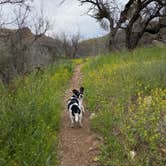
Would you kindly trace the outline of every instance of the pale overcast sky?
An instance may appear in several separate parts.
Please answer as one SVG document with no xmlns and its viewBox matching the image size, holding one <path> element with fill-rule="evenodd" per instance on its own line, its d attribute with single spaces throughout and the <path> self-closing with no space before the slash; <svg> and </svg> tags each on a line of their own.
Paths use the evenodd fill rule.
<svg viewBox="0 0 166 166">
<path fill-rule="evenodd" d="M 66 0 L 61 6 L 60 3 L 63 0 L 34 0 L 33 3 L 34 3 L 34 7 L 37 12 L 40 12 L 41 8 L 43 9 L 45 15 L 51 24 L 52 25 L 50 30 L 48 34 L 50 35 L 55 34 L 59 34 L 64 33 L 71 34 L 71 35 L 80 31 L 81 39 L 85 39 L 102 36 L 108 33 L 101 28 L 98 22 L 94 19 L 86 14 L 88 10 L 88 6 L 81 6 L 78 0 Z M 13 11 L 11 7 L 6 7 L 5 10 L 5 14 L 4 16 L 8 17 L 8 15 L 12 15 Z M 117 1 L 121 4 L 123 4 L 128 0 L 115 0 Z"/>
<path fill-rule="evenodd" d="M 44 13 L 47 17 L 53 24 L 52 27 L 51 32 L 57 33 L 61 33 L 66 32 L 72 34 L 79 31 L 81 35 L 81 38 L 91 38 L 101 36 L 107 33 L 107 32 L 104 31 L 96 21 L 96 20 L 85 14 L 88 9 L 88 6 L 80 6 L 80 3 L 76 0 L 66 0 L 66 2 L 61 5 L 59 3 L 62 1 L 60 0 L 34 0 L 34 1 L 36 8 L 39 8 L 43 6 Z M 122 0 L 124 1 L 126 0 Z"/>
</svg>

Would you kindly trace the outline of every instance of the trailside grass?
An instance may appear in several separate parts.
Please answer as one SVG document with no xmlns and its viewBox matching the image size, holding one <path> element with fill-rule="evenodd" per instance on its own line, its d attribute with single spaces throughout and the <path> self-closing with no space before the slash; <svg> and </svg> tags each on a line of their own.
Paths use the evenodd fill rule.
<svg viewBox="0 0 166 166">
<path fill-rule="evenodd" d="M 95 113 L 91 121 L 91 125 L 92 129 L 102 135 L 103 139 L 103 143 L 100 148 L 101 153 L 98 157 L 101 166 L 163 166 L 166 161 L 166 141 L 165 143 L 166 137 L 166 92 L 166 48 L 146 48 L 142 49 L 138 49 L 132 52 L 115 53 L 110 55 L 98 56 L 94 58 L 90 58 L 83 68 L 84 78 L 84 84 L 86 91 L 85 97 L 87 109 Z"/>
<path fill-rule="evenodd" d="M 65 90 L 68 83 L 71 77 L 73 69 L 72 63 L 68 62 L 69 63 L 64 62 L 64 63 L 57 64 L 48 68 L 43 71 L 35 71 L 27 76 L 18 77 L 9 87 L 10 88 L 5 88 L 1 83 L 0 88 L 0 166 L 42 166 L 57 165 L 57 154 L 56 154 L 58 139 L 57 135 L 58 133 L 60 118 L 60 113 L 63 109 L 63 99 Z"/>
</svg>

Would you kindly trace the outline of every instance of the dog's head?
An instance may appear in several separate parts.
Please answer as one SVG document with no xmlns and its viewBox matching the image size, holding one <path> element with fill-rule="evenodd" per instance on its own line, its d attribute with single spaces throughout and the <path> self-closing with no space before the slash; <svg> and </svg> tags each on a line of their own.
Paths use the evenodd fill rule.
<svg viewBox="0 0 166 166">
<path fill-rule="evenodd" d="M 85 87 L 80 87 L 80 90 L 73 89 L 72 91 L 77 98 L 82 99 L 83 98 L 84 88 Z"/>
</svg>

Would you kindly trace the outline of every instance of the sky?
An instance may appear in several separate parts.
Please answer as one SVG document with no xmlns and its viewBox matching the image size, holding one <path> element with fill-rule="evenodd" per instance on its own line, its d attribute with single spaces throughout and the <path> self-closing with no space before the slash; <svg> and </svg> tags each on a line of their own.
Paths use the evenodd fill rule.
<svg viewBox="0 0 166 166">
<path fill-rule="evenodd" d="M 66 2 L 61 5 L 60 4 L 60 0 L 36 0 L 34 1 L 36 9 L 43 8 L 44 14 L 51 23 L 51 28 L 49 32 L 51 34 L 55 33 L 56 34 L 60 34 L 66 32 L 64 33 L 73 34 L 79 32 L 81 37 L 81 39 L 86 39 L 101 36 L 107 33 L 108 32 L 104 31 L 96 21 L 96 20 L 87 15 L 86 13 L 88 9 L 88 6 L 81 6 L 77 0 L 66 0 Z"/>
<path fill-rule="evenodd" d="M 33 0 L 33 4 L 32 5 L 34 10 L 39 14 L 42 8 L 43 12 L 43 13 L 47 20 L 49 20 L 50 24 L 51 24 L 50 29 L 46 34 L 50 36 L 55 35 L 60 35 L 64 33 L 67 34 L 72 35 L 78 33 L 80 33 L 81 40 L 86 39 L 102 36 L 108 33 L 102 29 L 97 21 L 93 18 L 88 15 L 87 16 L 88 6 L 86 5 L 81 6 L 78 0 L 66 0 L 64 3 L 60 5 L 60 2 L 62 2 L 62 0 Z M 13 11 L 11 7 L 12 6 L 6 6 L 4 9 L 4 16 L 9 17 L 13 15 Z M 121 4 L 126 4 L 124 3 L 128 0 L 114 0 Z"/>
</svg>

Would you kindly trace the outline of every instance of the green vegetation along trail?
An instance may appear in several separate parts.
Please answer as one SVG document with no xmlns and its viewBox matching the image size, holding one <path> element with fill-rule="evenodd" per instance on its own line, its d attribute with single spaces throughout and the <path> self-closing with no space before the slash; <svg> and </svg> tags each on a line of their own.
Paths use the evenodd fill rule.
<svg viewBox="0 0 166 166">
<path fill-rule="evenodd" d="M 89 118 L 89 114 L 86 109 L 86 105 L 85 108 L 85 114 L 83 118 L 83 128 L 76 127 L 72 128 L 70 128 L 70 121 L 67 109 L 65 107 L 65 109 L 62 113 L 61 125 L 60 130 L 59 141 L 60 139 L 59 145 L 59 149 L 58 151 L 60 166 L 96 166 L 97 164 L 97 156 L 99 153 L 99 147 L 100 140 L 90 129 Z M 75 69 L 71 82 L 68 89 L 65 94 L 65 98 L 64 100 L 66 106 L 67 101 L 70 97 L 72 94 L 72 89 L 81 87 L 80 86 L 82 81 L 82 76 L 81 71 L 82 65 L 78 65 Z M 86 86 L 85 89 L 86 91 Z"/>
</svg>

